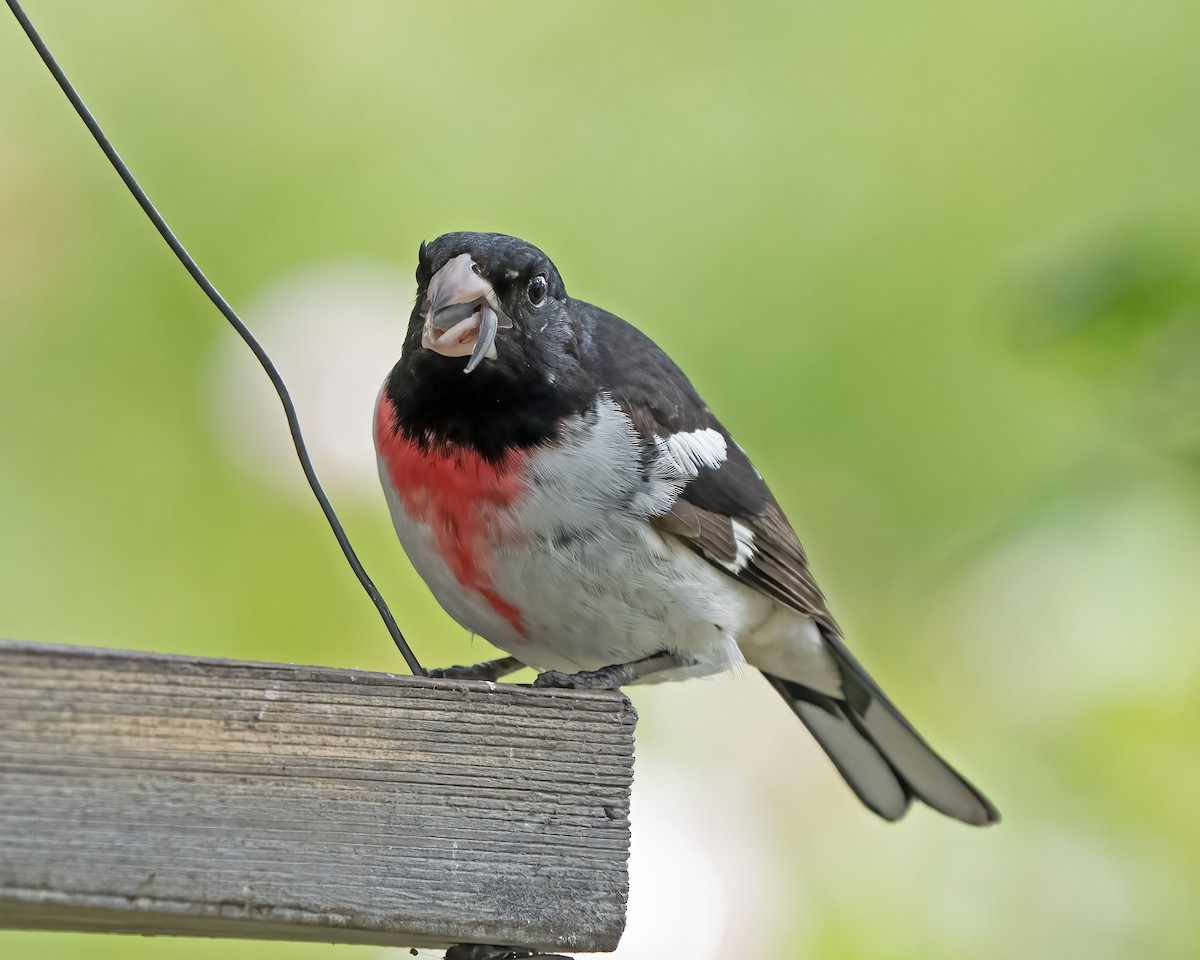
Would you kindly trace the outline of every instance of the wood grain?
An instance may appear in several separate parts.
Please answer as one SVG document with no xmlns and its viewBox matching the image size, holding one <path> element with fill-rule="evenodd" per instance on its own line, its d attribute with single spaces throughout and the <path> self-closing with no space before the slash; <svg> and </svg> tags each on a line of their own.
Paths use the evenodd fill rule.
<svg viewBox="0 0 1200 960">
<path fill-rule="evenodd" d="M 0 927 L 268 938 L 426 947 L 471 942 L 581 951 L 614 950 L 624 925 L 635 713 L 620 693 L 534 690 L 519 686 L 414 678 L 339 669 L 219 660 L 0 641 Z"/>
</svg>

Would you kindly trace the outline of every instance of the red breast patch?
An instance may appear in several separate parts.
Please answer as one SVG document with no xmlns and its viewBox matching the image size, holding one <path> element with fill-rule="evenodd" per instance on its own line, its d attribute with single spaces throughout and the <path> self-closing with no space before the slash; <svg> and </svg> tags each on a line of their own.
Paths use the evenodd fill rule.
<svg viewBox="0 0 1200 960">
<path fill-rule="evenodd" d="M 528 454 L 514 450 L 495 463 L 468 449 L 446 445 L 422 447 L 410 441 L 395 425 L 395 409 L 385 394 L 376 409 L 376 441 L 393 486 L 410 516 L 428 525 L 433 532 L 438 552 L 461 585 L 478 593 L 522 636 L 525 631 L 520 609 L 497 593 L 492 577 L 491 560 L 494 547 L 507 538 L 501 526 L 501 515 L 513 506 L 528 488 L 524 478 Z"/>
</svg>

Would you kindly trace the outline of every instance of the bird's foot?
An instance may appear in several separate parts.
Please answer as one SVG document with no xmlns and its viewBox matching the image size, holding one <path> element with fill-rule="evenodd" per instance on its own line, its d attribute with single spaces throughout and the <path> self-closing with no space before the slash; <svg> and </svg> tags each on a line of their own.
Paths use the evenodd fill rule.
<svg viewBox="0 0 1200 960">
<path fill-rule="evenodd" d="M 665 651 L 628 663 L 609 665 L 593 671 L 581 671 L 570 675 L 559 671 L 546 671 L 539 675 L 534 682 L 535 688 L 617 689 L 659 671 L 685 666 L 691 663 L 676 654 Z"/>
<path fill-rule="evenodd" d="M 434 679 L 477 680 L 494 681 L 525 666 L 513 656 L 469 665 L 460 665 L 427 670 L 427 677 Z"/>
<path fill-rule="evenodd" d="M 552 670 L 541 673 L 535 680 L 533 686 L 537 688 L 550 689 L 618 689 L 623 682 L 619 673 L 623 665 L 607 667 L 594 671 L 586 671 L 570 674 Z"/>
</svg>

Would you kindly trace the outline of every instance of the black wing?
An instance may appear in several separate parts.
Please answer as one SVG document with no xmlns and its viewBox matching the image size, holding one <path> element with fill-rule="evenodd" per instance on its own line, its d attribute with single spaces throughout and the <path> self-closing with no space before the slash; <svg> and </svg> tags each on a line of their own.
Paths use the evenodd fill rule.
<svg viewBox="0 0 1200 960">
<path fill-rule="evenodd" d="M 602 310 L 576 302 L 584 314 L 585 343 L 581 354 L 599 383 L 630 418 L 644 444 L 647 461 L 658 454 L 655 439 L 706 429 L 717 430 L 726 440 L 726 458 L 716 467 L 701 466 L 668 512 L 652 520 L 660 529 L 677 537 L 719 569 L 814 620 L 824 631 L 840 632 L 809 569 L 804 549 L 765 482 L 677 365 L 649 338 L 621 319 Z M 752 534 L 750 556 L 740 561 L 734 521 Z"/>
</svg>

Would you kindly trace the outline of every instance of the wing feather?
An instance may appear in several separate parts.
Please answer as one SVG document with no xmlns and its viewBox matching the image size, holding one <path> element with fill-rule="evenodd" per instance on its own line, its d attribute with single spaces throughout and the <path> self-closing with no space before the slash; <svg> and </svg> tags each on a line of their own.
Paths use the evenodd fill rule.
<svg viewBox="0 0 1200 960">
<path fill-rule="evenodd" d="M 676 435 L 715 430 L 725 439 L 725 456 L 717 466 L 699 465 L 668 511 L 652 519 L 657 528 L 677 538 L 727 574 L 813 619 L 822 628 L 838 633 L 838 628 L 810 571 L 803 547 L 765 482 L 680 369 L 649 338 L 624 321 L 597 308 L 579 304 L 584 308 L 587 345 L 582 355 L 596 379 L 626 413 L 642 441 L 645 463 L 660 455 L 659 444 Z"/>
</svg>

